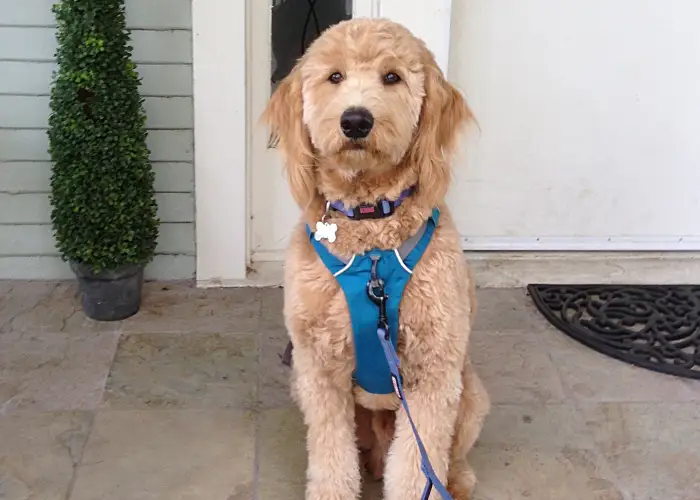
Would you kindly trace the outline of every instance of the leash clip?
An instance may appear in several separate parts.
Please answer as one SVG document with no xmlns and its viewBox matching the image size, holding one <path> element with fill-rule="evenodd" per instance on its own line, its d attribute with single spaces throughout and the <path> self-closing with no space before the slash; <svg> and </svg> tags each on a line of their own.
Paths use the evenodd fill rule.
<svg viewBox="0 0 700 500">
<path fill-rule="evenodd" d="M 370 279 L 367 283 L 367 294 L 369 298 L 379 309 L 379 315 L 377 327 L 378 331 L 382 333 L 384 337 L 388 340 L 390 337 L 386 303 L 388 298 L 384 288 L 384 281 L 378 276 L 377 269 L 377 265 L 380 257 L 376 256 L 372 256 L 372 265 L 370 275 Z"/>
</svg>

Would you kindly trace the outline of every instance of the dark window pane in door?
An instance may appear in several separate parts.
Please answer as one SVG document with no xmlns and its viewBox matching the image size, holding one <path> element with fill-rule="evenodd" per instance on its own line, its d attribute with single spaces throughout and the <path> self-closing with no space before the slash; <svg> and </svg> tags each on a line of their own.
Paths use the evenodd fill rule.
<svg viewBox="0 0 700 500">
<path fill-rule="evenodd" d="M 290 72 L 297 60 L 322 31 L 334 24 L 352 18 L 352 0 L 272 0 L 271 37 L 272 56 L 271 73 L 271 82 L 273 91 L 282 79 Z"/>
</svg>

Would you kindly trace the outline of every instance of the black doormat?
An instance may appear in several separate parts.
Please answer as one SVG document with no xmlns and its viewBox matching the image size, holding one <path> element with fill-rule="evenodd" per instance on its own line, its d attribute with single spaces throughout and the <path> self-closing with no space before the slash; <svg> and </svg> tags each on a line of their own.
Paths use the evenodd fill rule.
<svg viewBox="0 0 700 500">
<path fill-rule="evenodd" d="M 700 379 L 700 286 L 671 285 L 667 286 L 647 285 L 568 285 L 532 284 L 526 287 L 536 306 L 549 322 L 567 335 L 598 352 L 626 362 L 655 371 L 687 378 Z"/>
</svg>

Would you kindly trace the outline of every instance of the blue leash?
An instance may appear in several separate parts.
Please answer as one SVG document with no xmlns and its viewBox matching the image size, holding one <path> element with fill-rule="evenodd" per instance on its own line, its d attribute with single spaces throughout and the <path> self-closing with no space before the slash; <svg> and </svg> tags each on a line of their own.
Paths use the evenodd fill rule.
<svg viewBox="0 0 700 500">
<path fill-rule="evenodd" d="M 377 277 L 376 268 L 377 261 L 375 260 L 372 267 L 371 278 L 367 285 L 367 292 L 369 297 L 379 308 L 379 317 L 377 329 L 377 334 L 390 370 L 395 392 L 400 400 L 410 424 L 421 456 L 421 469 L 427 480 L 421 500 L 428 500 L 433 487 L 437 490 L 443 500 L 454 500 L 435 473 L 421 438 L 411 416 L 408 404 L 405 398 L 399 369 L 400 361 L 390 339 L 389 327 L 386 315 L 386 301 L 388 297 L 384 291 L 383 281 Z"/>
</svg>

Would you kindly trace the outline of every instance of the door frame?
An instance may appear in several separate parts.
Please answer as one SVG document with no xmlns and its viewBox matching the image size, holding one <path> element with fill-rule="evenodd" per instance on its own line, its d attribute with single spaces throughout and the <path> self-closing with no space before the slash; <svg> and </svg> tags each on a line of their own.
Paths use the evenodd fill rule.
<svg viewBox="0 0 700 500">
<path fill-rule="evenodd" d="M 252 127 L 256 125 L 258 117 L 251 116 L 250 77 L 252 39 L 250 27 L 250 2 L 264 0 L 192 0 L 192 13 L 194 122 L 196 277 L 197 286 L 205 287 L 238 286 L 248 283 L 250 265 L 251 145 Z M 354 17 L 386 17 L 403 24 L 425 41 L 446 74 L 448 70 L 452 0 L 354 0 Z"/>
<path fill-rule="evenodd" d="M 248 1 L 212 0 L 192 0 L 194 134 L 196 284 L 203 287 L 230 286 L 234 280 L 246 278 L 248 262 L 247 233 L 247 210 L 248 202 L 247 171 L 248 145 L 246 73 L 247 53 L 246 6 Z"/>
</svg>

